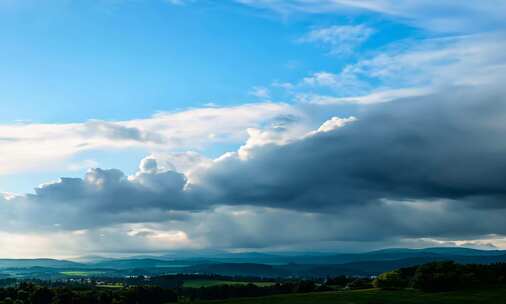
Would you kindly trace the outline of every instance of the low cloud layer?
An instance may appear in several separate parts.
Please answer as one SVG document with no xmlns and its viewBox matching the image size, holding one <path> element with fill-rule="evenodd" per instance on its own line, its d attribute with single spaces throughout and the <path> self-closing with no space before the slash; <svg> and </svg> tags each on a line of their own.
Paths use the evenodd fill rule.
<svg viewBox="0 0 506 304">
<path fill-rule="evenodd" d="M 355 118 L 334 118 L 323 124 L 324 128 L 298 137 L 279 125 L 249 133 L 248 142 L 236 152 L 227 153 L 214 160 L 192 156 L 197 160 L 187 167 L 186 174 L 175 171 L 174 166 L 162 166 L 163 159 L 151 156 L 143 160 L 137 173 L 129 177 L 117 169 L 92 169 L 82 178 L 65 178 L 40 186 L 33 195 L 5 197 L 0 203 L 2 210 L 2 230 L 10 233 L 44 231 L 55 233 L 77 233 L 90 242 L 105 230 L 114 231 L 125 244 L 140 238 L 147 244 L 155 237 L 165 240 L 154 247 L 159 249 L 177 247 L 266 248 L 312 244 L 375 244 L 379 242 L 399 243 L 412 239 L 469 240 L 506 235 L 506 226 L 503 220 L 506 213 L 505 197 L 506 147 L 503 137 L 506 132 L 506 101 L 503 89 L 496 86 L 481 86 L 473 88 L 454 87 L 442 93 L 396 100 L 385 104 L 370 105 Z M 304 224 L 303 232 L 297 229 Z"/>
</svg>

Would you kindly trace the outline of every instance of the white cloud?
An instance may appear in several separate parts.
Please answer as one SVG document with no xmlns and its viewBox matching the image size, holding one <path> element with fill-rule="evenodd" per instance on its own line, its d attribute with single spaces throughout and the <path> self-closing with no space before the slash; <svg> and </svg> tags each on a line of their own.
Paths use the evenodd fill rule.
<svg viewBox="0 0 506 304">
<path fill-rule="evenodd" d="M 307 94 L 301 93 L 296 95 L 296 99 L 300 102 L 324 106 L 327 105 L 361 104 L 365 105 L 368 104 L 373 104 L 387 102 L 398 99 L 420 96 L 429 94 L 433 91 L 427 88 L 426 88 L 403 88 L 399 89 L 383 90 L 374 91 L 369 94 L 361 96 L 341 97 L 313 94 Z"/>
<path fill-rule="evenodd" d="M 317 85 L 320 86 L 337 86 L 340 82 L 338 75 L 332 73 L 326 72 L 317 72 L 310 76 L 303 79 L 303 83 L 306 84 L 313 86 Z"/>
<path fill-rule="evenodd" d="M 479 1 L 461 1 L 457 0 L 435 1 L 416 0 L 410 1 L 382 0 L 294 0 L 288 1 L 266 0 L 238 0 L 239 3 L 255 7 L 268 9 L 286 15 L 296 13 L 316 14 L 325 13 L 343 15 L 349 15 L 350 13 L 373 12 L 395 18 L 402 22 L 408 23 L 431 31 L 468 33 L 484 32 L 506 26 L 506 2 L 501 0 Z"/>
<path fill-rule="evenodd" d="M 359 46 L 369 38 L 374 32 L 374 30 L 364 25 L 336 25 L 330 27 L 315 29 L 299 39 L 300 42 L 307 43 L 316 43 L 329 46 L 331 50 L 331 54 L 338 55 L 346 55 L 350 54 Z"/>
<path fill-rule="evenodd" d="M 10 174 L 35 170 L 43 170 L 59 168 L 74 170 L 87 163 L 72 163 L 62 166 L 68 159 L 77 154 L 87 151 L 141 149 L 149 153 L 191 150 L 200 150 L 215 144 L 240 144 L 247 136 L 247 129 L 253 127 L 259 127 L 281 115 L 289 115 L 304 116 L 301 112 L 288 104 L 276 103 L 258 103 L 229 107 L 212 107 L 193 109 L 177 112 L 160 113 L 150 118 L 111 122 L 99 121 L 92 121 L 83 123 L 61 124 L 51 124 L 29 123 L 0 125 L 0 148 L 2 155 L 0 159 L 0 175 Z"/>
<path fill-rule="evenodd" d="M 321 105 L 354 103 L 365 104 L 383 102 L 398 98 L 423 95 L 448 86 L 458 86 L 479 85 L 495 83 L 506 73 L 506 58 L 502 55 L 506 50 L 505 33 L 493 33 L 411 41 L 403 41 L 391 44 L 369 56 L 348 64 L 338 72 L 322 71 L 313 73 L 303 78 L 298 82 L 285 85 L 288 93 L 295 96 L 295 100 Z"/>
<path fill-rule="evenodd" d="M 269 99 L 270 97 L 270 92 L 268 88 L 260 86 L 255 86 L 250 90 L 249 94 L 258 98 L 263 99 Z"/>
<path fill-rule="evenodd" d="M 366 93 L 372 88 L 369 84 L 361 79 L 359 74 L 348 66 L 342 69 L 338 74 L 325 71 L 317 72 L 309 76 L 303 78 L 297 85 L 298 89 L 304 91 L 308 89 L 330 89 L 342 96 L 352 96 L 361 95 Z"/>
<path fill-rule="evenodd" d="M 280 13 L 287 14 L 294 12 L 314 13 L 331 12 L 335 12 L 342 9 L 351 8 L 364 9 L 369 10 L 386 12 L 388 10 L 387 1 L 369 0 L 358 0 L 354 1 L 350 0 L 316 0 L 312 1 L 302 0 L 282 1 L 272 0 L 237 0 L 237 2 L 257 7 L 271 9 Z"/>
<path fill-rule="evenodd" d="M 347 75 L 351 74 L 361 81 L 375 80 L 381 81 L 381 85 L 389 87 L 457 85 L 473 85 L 493 82 L 497 80 L 506 68 L 506 59 L 502 55 L 506 47 L 504 40 L 504 34 L 487 34 L 438 39 L 430 39 L 393 47 L 372 57 L 347 66 L 343 71 Z"/>
<path fill-rule="evenodd" d="M 79 171 L 91 168 L 94 168 L 99 166 L 99 164 L 96 160 L 88 159 L 86 160 L 81 161 L 77 162 L 73 162 L 71 163 L 67 166 L 67 170 L 72 171 Z"/>
<path fill-rule="evenodd" d="M 325 121 L 319 128 L 316 132 L 328 132 L 344 126 L 345 125 L 355 121 L 356 119 L 355 117 L 351 116 L 352 117 L 345 118 L 333 117 L 329 120 Z"/>
</svg>

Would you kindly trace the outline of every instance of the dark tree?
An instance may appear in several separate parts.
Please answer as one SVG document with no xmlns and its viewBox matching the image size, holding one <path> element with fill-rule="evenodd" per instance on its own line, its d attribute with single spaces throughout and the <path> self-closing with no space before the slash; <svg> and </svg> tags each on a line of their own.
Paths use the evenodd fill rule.
<svg viewBox="0 0 506 304">
<path fill-rule="evenodd" d="M 51 303 L 54 296 L 54 295 L 53 291 L 46 287 L 40 287 L 35 289 L 32 293 L 30 297 L 30 300 L 32 304 L 49 304 Z"/>
</svg>

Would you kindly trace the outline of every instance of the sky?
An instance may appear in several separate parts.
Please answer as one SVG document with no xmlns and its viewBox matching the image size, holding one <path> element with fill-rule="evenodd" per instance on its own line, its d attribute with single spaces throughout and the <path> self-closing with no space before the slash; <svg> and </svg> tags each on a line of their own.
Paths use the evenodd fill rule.
<svg viewBox="0 0 506 304">
<path fill-rule="evenodd" d="M 503 85 L 506 65 L 506 2 L 499 0 L 482 1 L 308 0 L 89 0 L 0 0 L 0 237 L 1 257 L 71 257 L 94 254 L 113 256 L 133 254 L 159 254 L 177 250 L 278 251 L 318 251 L 351 252 L 394 247 L 464 246 L 485 249 L 506 248 L 506 141 L 506 89 Z"/>
</svg>

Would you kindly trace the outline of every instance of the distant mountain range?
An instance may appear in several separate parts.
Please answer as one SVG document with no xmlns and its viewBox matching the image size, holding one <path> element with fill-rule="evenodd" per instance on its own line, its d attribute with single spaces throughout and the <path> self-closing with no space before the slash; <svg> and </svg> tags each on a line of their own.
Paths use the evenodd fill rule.
<svg viewBox="0 0 506 304">
<path fill-rule="evenodd" d="M 52 259 L 0 259 L 0 277 L 16 276 L 44 278 L 48 277 L 55 278 L 76 269 L 91 271 L 97 275 L 117 276 L 147 274 L 151 275 L 173 273 L 203 273 L 236 276 L 252 276 L 273 277 L 306 276 L 359 275 L 374 275 L 393 269 L 421 264 L 432 261 L 451 260 L 461 263 L 468 263 L 485 264 L 500 262 L 506 262 L 506 251 L 498 250 L 484 250 L 456 247 L 437 247 L 433 248 L 417 249 L 394 248 L 361 253 L 334 254 L 330 253 L 292 253 L 288 252 L 280 253 L 260 253 L 256 252 L 234 253 L 215 251 L 180 251 L 161 256 L 135 256 L 127 258 L 108 258 L 96 256 L 91 256 L 79 258 L 73 261 Z"/>
<path fill-rule="evenodd" d="M 80 267 L 83 265 L 76 262 L 64 260 L 51 259 L 43 258 L 37 259 L 0 259 L 0 268 L 21 268 L 40 267 L 63 268 L 76 267 Z"/>
</svg>

